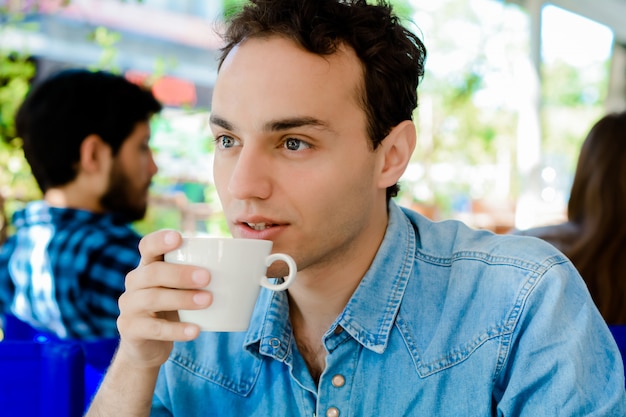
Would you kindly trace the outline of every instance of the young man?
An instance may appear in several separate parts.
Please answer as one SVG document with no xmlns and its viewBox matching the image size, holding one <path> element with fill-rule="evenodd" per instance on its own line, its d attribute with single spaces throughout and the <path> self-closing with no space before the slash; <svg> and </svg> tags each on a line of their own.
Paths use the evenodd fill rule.
<svg viewBox="0 0 626 417">
<path fill-rule="evenodd" d="M 181 235 L 172 231 L 155 232 L 141 241 L 142 264 L 127 276 L 127 290 L 120 300 L 121 345 L 91 409 L 90 416 L 184 416 L 207 415 L 353 416 L 622 415 L 626 410 L 623 369 L 616 345 L 575 269 L 559 252 L 537 240 L 474 231 L 457 222 L 433 223 L 415 213 L 402 209 L 390 199 L 415 147 L 415 130 L 411 119 L 426 52 L 420 40 L 399 25 L 388 7 L 357 0 L 256 0 L 230 23 L 214 93 L 211 121 L 217 146 L 214 168 L 216 185 L 233 237 L 271 239 L 275 251 L 289 253 L 299 268 L 297 280 L 286 293 L 261 292 L 249 331 L 241 333 L 200 333 L 196 325 L 178 322 L 176 310 L 210 307 L 212 294 L 200 289 L 210 281 L 210 271 L 162 262 L 162 254 L 180 245 Z M 270 273 L 280 278 L 286 272 L 277 266 Z"/>
<path fill-rule="evenodd" d="M 23 139 L 25 156 L 44 195 L 43 201 L 32 202 L 14 215 L 15 234 L 0 248 L 0 313 L 8 312 L 42 330 L 50 332 L 61 338 L 79 338 L 112 337 L 117 335 L 118 298 L 124 290 L 124 276 L 139 264 L 138 244 L 141 237 L 129 227 L 129 222 L 143 218 L 146 211 L 149 185 L 157 170 L 148 143 L 150 136 L 149 118 L 161 110 L 161 106 L 151 93 L 117 75 L 83 70 L 65 70 L 47 79 L 33 89 L 19 109 L 16 118 L 17 133 Z"/>
</svg>

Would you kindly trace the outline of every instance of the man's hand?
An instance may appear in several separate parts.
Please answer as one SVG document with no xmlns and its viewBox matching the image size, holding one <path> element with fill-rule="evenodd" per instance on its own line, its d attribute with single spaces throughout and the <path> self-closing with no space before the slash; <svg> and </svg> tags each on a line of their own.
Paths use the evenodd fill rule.
<svg viewBox="0 0 626 417">
<path fill-rule="evenodd" d="M 182 242 L 181 234 L 170 230 L 163 230 L 145 236 L 140 243 L 141 261 L 137 268 L 129 273 L 126 278 L 126 292 L 119 298 L 120 313 L 118 323 L 121 339 L 118 355 L 125 355 L 137 366 L 153 367 L 160 366 L 168 357 L 174 341 L 186 341 L 194 339 L 199 333 L 199 327 L 194 324 L 179 322 L 177 310 L 182 309 L 190 310 L 205 308 L 213 301 L 210 293 L 201 289 L 209 284 L 210 276 L 207 270 L 193 266 L 168 263 L 163 261 L 163 254 L 177 248 Z"/>
<path fill-rule="evenodd" d="M 119 348 L 109 369 L 87 414 L 88 417 L 148 416 L 160 366 L 166 361 L 171 351 L 174 341 L 188 341 L 197 337 L 200 330 L 197 325 L 179 322 L 177 310 L 182 309 L 191 310 L 205 308 L 212 303 L 212 294 L 202 289 L 211 281 L 208 270 L 197 267 L 163 262 L 163 254 L 177 248 L 182 242 L 181 235 L 175 231 L 163 230 L 145 236 L 140 243 L 141 261 L 137 268 L 126 276 L 126 292 L 119 298 L 120 313 L 118 324 L 121 337 Z"/>
</svg>

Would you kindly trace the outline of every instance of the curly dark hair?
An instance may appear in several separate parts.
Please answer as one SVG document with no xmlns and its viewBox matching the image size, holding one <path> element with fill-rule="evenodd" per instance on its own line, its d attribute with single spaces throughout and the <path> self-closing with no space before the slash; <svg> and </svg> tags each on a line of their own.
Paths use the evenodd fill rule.
<svg viewBox="0 0 626 417">
<path fill-rule="evenodd" d="M 393 128 L 402 121 L 412 119 L 413 112 L 417 105 L 417 87 L 424 74 L 424 64 L 426 57 L 426 48 L 419 38 L 400 24 L 398 17 L 394 15 L 391 6 L 385 1 L 379 0 L 376 5 L 367 4 L 366 0 L 251 0 L 240 12 L 232 17 L 223 36 L 225 42 L 219 61 L 219 69 L 231 49 L 246 39 L 273 36 L 285 36 L 310 52 L 320 55 L 332 55 L 340 45 L 346 45 L 352 48 L 361 61 L 364 72 L 364 82 L 361 102 L 368 119 L 367 129 L 372 149 L 376 149 Z M 397 183 L 387 189 L 387 198 L 395 197 L 400 189 Z"/>
<path fill-rule="evenodd" d="M 148 121 L 152 114 L 158 113 L 163 108 L 150 91 L 130 82 L 122 76 L 102 71 L 93 72 L 85 69 L 65 69 L 51 76 L 34 86 L 18 110 L 15 121 L 17 134 L 23 141 L 24 153 L 39 186 L 44 193 L 50 188 L 64 185 L 74 180 L 77 174 L 77 164 L 80 159 L 80 146 L 84 139 L 91 134 L 97 134 L 111 147 L 113 155 L 117 154 L 121 146 L 131 133 L 138 122 Z"/>
</svg>

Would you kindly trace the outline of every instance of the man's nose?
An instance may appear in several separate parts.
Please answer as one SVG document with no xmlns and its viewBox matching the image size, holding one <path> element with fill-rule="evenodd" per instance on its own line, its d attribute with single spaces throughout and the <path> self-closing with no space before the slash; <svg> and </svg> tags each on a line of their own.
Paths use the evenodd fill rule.
<svg viewBox="0 0 626 417">
<path fill-rule="evenodd" d="M 259 149 L 251 146 L 244 145 L 241 150 L 232 171 L 229 181 L 228 190 L 232 197 L 242 200 L 253 198 L 264 199 L 268 198 L 271 193 L 271 156 Z"/>
</svg>

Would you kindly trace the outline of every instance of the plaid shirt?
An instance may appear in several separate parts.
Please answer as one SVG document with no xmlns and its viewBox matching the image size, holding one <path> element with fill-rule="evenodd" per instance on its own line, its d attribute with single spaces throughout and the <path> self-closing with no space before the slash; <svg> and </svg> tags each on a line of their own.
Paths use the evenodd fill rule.
<svg viewBox="0 0 626 417">
<path fill-rule="evenodd" d="M 112 214 L 98 214 L 81 210 L 50 207 L 42 201 L 28 203 L 24 210 L 15 213 L 13 220 L 17 232 L 0 247 L 0 312 L 9 311 L 17 317 L 37 328 L 51 332 L 62 338 L 84 339 L 117 336 L 116 318 L 119 314 L 118 299 L 125 287 L 125 275 L 139 264 L 138 244 L 141 237 L 125 222 Z"/>
</svg>

